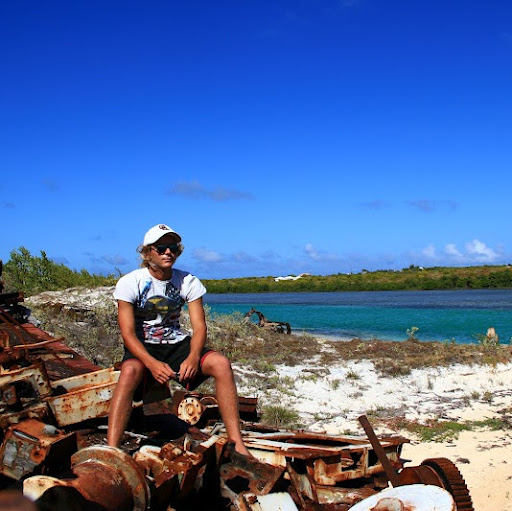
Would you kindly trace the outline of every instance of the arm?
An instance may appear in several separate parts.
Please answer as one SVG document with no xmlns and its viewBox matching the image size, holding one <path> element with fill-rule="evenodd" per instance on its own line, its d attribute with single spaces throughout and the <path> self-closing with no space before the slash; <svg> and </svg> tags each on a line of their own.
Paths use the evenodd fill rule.
<svg viewBox="0 0 512 511">
<path fill-rule="evenodd" d="M 118 299 L 118 320 L 122 336 L 126 347 L 135 357 L 141 361 L 159 383 L 164 383 L 172 377 L 175 377 L 175 373 L 167 364 L 156 359 L 149 354 L 143 344 L 136 335 L 134 308 L 133 304 Z"/>
<path fill-rule="evenodd" d="M 190 346 L 190 355 L 184 360 L 180 366 L 180 381 L 194 378 L 198 372 L 201 353 L 206 341 L 207 330 L 202 298 L 199 298 L 188 303 L 189 315 L 192 328 L 192 334 Z"/>
</svg>

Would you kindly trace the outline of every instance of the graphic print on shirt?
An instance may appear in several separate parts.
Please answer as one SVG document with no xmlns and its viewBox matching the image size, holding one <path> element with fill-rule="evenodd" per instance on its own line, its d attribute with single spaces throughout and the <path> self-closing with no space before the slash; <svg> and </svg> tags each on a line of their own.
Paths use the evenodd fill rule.
<svg viewBox="0 0 512 511">
<path fill-rule="evenodd" d="M 143 320 L 144 341 L 148 343 L 157 344 L 175 342 L 177 335 L 181 335 L 179 320 L 181 309 L 185 301 L 180 295 L 179 290 L 170 282 L 166 283 L 165 295 L 153 295 L 148 298 L 152 285 L 152 281 L 148 280 L 145 284 L 139 296 L 136 311 L 136 315 Z M 148 324 L 149 321 L 155 324 Z"/>
</svg>

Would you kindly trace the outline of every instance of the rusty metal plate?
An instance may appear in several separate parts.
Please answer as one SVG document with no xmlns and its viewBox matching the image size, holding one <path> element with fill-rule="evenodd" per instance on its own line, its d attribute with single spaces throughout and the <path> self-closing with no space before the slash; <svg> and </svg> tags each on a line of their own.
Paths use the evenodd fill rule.
<svg viewBox="0 0 512 511">
<path fill-rule="evenodd" d="M 243 439 L 246 445 L 254 456 L 261 460 L 276 466 L 285 467 L 288 459 L 302 460 L 307 467 L 307 471 L 316 484 L 329 485 L 333 486 L 340 482 L 383 473 L 384 470 L 368 440 L 363 443 L 362 439 L 356 438 L 339 437 L 327 435 L 311 435 L 300 432 L 280 433 L 264 433 L 260 435 L 253 433 Z M 400 458 L 402 444 L 406 440 L 401 437 L 381 438 L 382 446 L 393 467 L 399 470 L 403 465 Z"/>
<path fill-rule="evenodd" d="M 63 379 L 51 382 L 51 387 L 54 389 L 62 388 L 69 392 L 74 392 L 86 389 L 88 388 L 118 381 L 120 372 L 115 370 L 112 368 L 108 368 Z"/>
<path fill-rule="evenodd" d="M 29 406 L 20 411 L 14 412 L 8 412 L 0 414 L 0 427 L 4 430 L 13 424 L 17 424 L 27 419 L 37 419 L 43 421 L 47 418 L 49 411 L 47 404 L 38 402 L 32 406 Z"/>
<path fill-rule="evenodd" d="M 94 382 L 94 372 L 81 376 L 70 378 L 76 386 L 71 386 L 71 391 L 66 394 L 45 399 L 52 411 L 59 426 L 64 426 L 81 422 L 93 418 L 103 417 L 108 415 L 111 400 L 119 375 L 119 371 L 111 371 L 104 374 L 111 378 L 110 382 L 97 384 L 93 383 L 89 384 L 85 383 L 92 378 Z M 61 380 L 57 383 L 65 382 L 65 380 Z"/>
</svg>

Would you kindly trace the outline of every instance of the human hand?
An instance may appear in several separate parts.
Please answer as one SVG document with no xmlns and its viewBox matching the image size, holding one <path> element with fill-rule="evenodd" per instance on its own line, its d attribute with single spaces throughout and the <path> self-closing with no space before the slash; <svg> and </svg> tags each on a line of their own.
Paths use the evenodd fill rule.
<svg viewBox="0 0 512 511">
<path fill-rule="evenodd" d="M 180 366 L 179 377 L 179 381 L 190 380 L 194 378 L 198 374 L 199 368 L 200 357 L 192 354 L 188 354 L 190 355 L 182 362 Z"/>
<path fill-rule="evenodd" d="M 148 366 L 148 370 L 149 369 L 153 377 L 157 382 L 162 384 L 167 382 L 171 378 L 175 378 L 176 374 L 170 367 L 167 363 L 160 361 L 156 360 Z"/>
</svg>

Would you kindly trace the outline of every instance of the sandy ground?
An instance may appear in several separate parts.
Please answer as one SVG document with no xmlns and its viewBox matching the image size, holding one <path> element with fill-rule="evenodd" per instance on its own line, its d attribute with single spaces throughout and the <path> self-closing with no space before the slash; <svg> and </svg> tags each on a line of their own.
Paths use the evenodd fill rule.
<svg viewBox="0 0 512 511">
<path fill-rule="evenodd" d="M 334 434 L 349 433 L 360 435 L 364 433 L 357 419 L 360 415 L 365 414 L 372 418 L 399 416 L 422 422 L 430 418 L 455 421 L 482 421 L 492 418 L 508 419 L 512 411 L 512 390 L 509 385 L 512 378 L 512 364 L 492 366 L 472 366 L 460 365 L 444 368 L 413 370 L 410 375 L 399 377 L 382 377 L 375 370 L 370 361 L 340 363 L 327 369 L 313 365 L 291 367 L 277 366 L 277 389 L 256 391 L 260 404 L 285 406 L 299 413 L 301 425 L 306 429 Z M 454 462 L 464 478 L 472 496 L 475 511 L 493 510 L 512 511 L 512 430 L 505 429 L 495 430 L 481 426 L 469 431 L 462 431 L 456 438 L 443 442 L 420 442 L 408 431 L 398 431 L 412 442 L 405 445 L 402 454 L 405 459 L 412 460 L 405 465 L 418 465 L 427 458 L 444 457 Z M 254 395 L 250 374 L 241 368 L 235 368 L 238 374 L 245 377 L 246 385 L 239 386 L 240 395 Z M 391 432 L 383 426 L 376 426 L 377 433 Z"/>
</svg>

